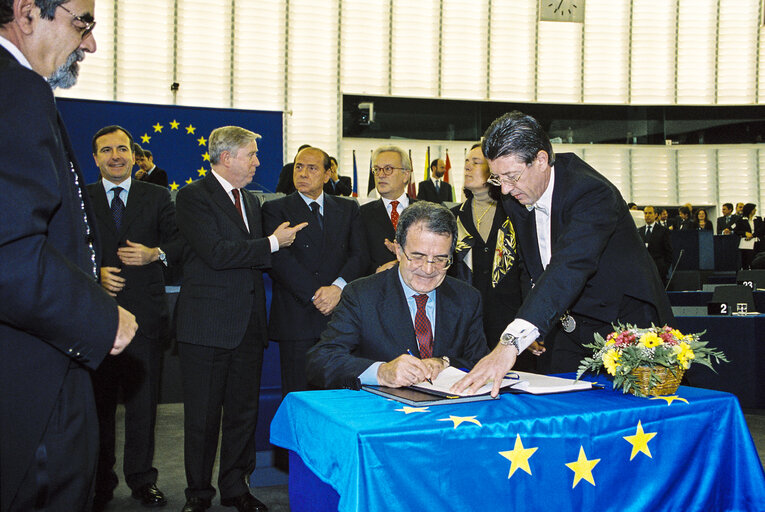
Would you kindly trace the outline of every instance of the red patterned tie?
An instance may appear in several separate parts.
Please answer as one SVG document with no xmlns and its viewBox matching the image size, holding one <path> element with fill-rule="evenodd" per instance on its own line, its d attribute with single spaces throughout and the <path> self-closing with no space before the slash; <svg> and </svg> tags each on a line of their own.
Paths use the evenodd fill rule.
<svg viewBox="0 0 765 512">
<path fill-rule="evenodd" d="M 432 344 L 433 341 L 431 324 L 426 314 L 426 305 L 428 298 L 428 294 L 413 295 L 417 306 L 414 325 L 421 359 L 431 358 L 433 349 Z"/>
<path fill-rule="evenodd" d="M 393 200 L 395 201 L 391 201 L 391 208 L 392 206 L 390 218 L 394 228 L 394 230 L 396 230 L 399 217 L 399 213 L 397 211 L 397 206 L 400 204 L 399 201 Z"/>
</svg>

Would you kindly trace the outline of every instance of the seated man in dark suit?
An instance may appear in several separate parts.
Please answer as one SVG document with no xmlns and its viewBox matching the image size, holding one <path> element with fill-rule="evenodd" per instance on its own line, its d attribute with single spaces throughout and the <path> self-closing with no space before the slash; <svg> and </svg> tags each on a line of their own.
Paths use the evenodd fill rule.
<svg viewBox="0 0 765 512">
<path fill-rule="evenodd" d="M 656 215 L 653 206 L 645 206 L 643 211 L 645 219 L 646 225 L 638 228 L 638 233 L 643 241 L 656 266 L 663 283 L 666 285 L 667 281 L 669 268 L 671 264 L 673 256 L 672 248 L 669 234 L 669 230 L 660 225 L 656 220 Z"/>
<path fill-rule="evenodd" d="M 135 160 L 139 167 L 135 174 L 135 179 L 158 185 L 167 188 L 168 186 L 168 179 L 166 171 L 158 167 L 153 160 L 153 154 L 150 150 L 137 147 L 141 150 L 140 152 L 136 151 Z"/>
<path fill-rule="evenodd" d="M 346 176 L 338 176 L 338 163 L 335 157 L 330 156 L 330 178 L 324 185 L 323 189 L 326 194 L 345 196 L 351 196 L 352 192 L 352 185 L 351 178 Z"/>
<path fill-rule="evenodd" d="M 673 224 L 669 226 L 669 229 L 677 231 L 682 230 L 692 230 L 696 229 L 695 223 L 692 219 L 691 214 L 691 209 L 687 206 L 681 206 L 678 211 L 678 216 L 674 219 Z"/>
<path fill-rule="evenodd" d="M 430 165 L 430 178 L 419 183 L 418 188 L 417 199 L 438 203 L 442 203 L 445 201 L 452 201 L 452 190 L 451 185 L 447 182 L 443 181 L 443 177 L 445 173 L 445 164 L 443 159 L 434 159 Z"/>
<path fill-rule="evenodd" d="M 484 334 L 479 291 L 464 283 L 445 274 L 452 261 L 457 234 L 456 219 L 446 207 L 426 202 L 417 202 L 402 213 L 397 226 L 395 248 L 399 266 L 356 281 L 347 286 L 327 328 L 322 334 L 321 341 L 309 351 L 307 369 L 309 381 L 323 388 L 343 387 L 357 389 L 363 384 L 377 384 L 392 387 L 406 386 L 434 378 L 450 364 L 460 367 L 470 367 L 488 351 Z"/>
<path fill-rule="evenodd" d="M 376 148 L 372 156 L 372 171 L 375 177 L 376 189 L 381 198 L 375 201 L 369 202 L 361 206 L 360 210 L 366 233 L 368 249 L 371 261 L 367 274 L 385 270 L 395 265 L 396 261 L 392 243 L 395 236 L 397 223 L 401 213 L 412 202 L 417 200 L 406 195 L 406 191 L 412 176 L 412 167 L 408 154 L 398 146 L 389 145 Z"/>
<path fill-rule="evenodd" d="M 736 222 L 736 217 L 733 213 L 733 207 L 732 203 L 725 203 L 722 207 L 722 211 L 723 215 L 717 218 L 717 223 L 716 230 L 717 234 L 723 234 L 727 235 L 732 233 L 732 225 Z"/>
</svg>

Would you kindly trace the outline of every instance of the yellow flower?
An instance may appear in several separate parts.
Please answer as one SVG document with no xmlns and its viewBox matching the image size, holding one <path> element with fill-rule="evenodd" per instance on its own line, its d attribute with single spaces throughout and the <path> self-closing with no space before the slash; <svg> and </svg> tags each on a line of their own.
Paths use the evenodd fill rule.
<svg viewBox="0 0 765 512">
<path fill-rule="evenodd" d="M 615 344 L 615 340 L 612 338 L 611 338 L 606 341 L 605 346 L 610 346 Z"/>
<path fill-rule="evenodd" d="M 677 329 L 672 329 L 670 332 L 670 333 L 676 340 L 681 341 L 686 337 Z"/>
<path fill-rule="evenodd" d="M 652 348 L 661 345 L 663 342 L 659 336 L 652 332 L 649 332 L 642 335 L 639 340 L 639 343 L 647 348 Z"/>
<path fill-rule="evenodd" d="M 615 375 L 621 356 L 618 350 L 609 350 L 604 353 L 602 357 L 603 363 L 609 375 Z"/>
<path fill-rule="evenodd" d="M 689 368 L 691 363 L 690 360 L 694 359 L 695 355 L 689 344 L 685 342 L 682 342 L 672 348 L 675 353 L 677 358 L 678 363 L 685 369 Z"/>
</svg>

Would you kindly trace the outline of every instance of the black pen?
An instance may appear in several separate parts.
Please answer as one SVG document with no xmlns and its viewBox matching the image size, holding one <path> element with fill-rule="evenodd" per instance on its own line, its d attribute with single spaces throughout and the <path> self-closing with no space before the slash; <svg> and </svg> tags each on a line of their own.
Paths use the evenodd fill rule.
<svg viewBox="0 0 765 512">
<path fill-rule="evenodd" d="M 426 381 L 430 384 L 432 385 L 433 384 L 431 379 L 426 377 Z M 407 349 L 407 353 L 412 356 L 415 357 L 410 349 Z"/>
</svg>

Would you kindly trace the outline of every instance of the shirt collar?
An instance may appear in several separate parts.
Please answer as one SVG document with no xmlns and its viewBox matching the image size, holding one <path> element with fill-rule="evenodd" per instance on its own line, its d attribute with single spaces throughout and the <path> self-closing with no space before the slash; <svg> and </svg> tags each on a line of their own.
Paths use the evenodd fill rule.
<svg viewBox="0 0 765 512">
<path fill-rule="evenodd" d="M 409 199 L 405 191 L 401 196 L 396 199 L 401 207 L 402 210 L 409 205 Z M 390 204 L 393 200 L 381 197 L 385 207 L 388 208 Z"/>
<path fill-rule="evenodd" d="M 530 211 L 535 209 L 549 216 L 551 211 L 552 199 L 555 179 L 554 170 L 554 165 L 550 171 L 550 178 L 547 186 L 541 197 L 534 204 L 526 207 Z"/>
<path fill-rule="evenodd" d="M 310 209 L 310 205 L 312 202 L 316 202 L 320 205 L 320 210 L 323 211 L 324 195 L 323 190 L 320 194 L 316 199 L 312 199 L 309 197 L 298 191 L 298 193 L 303 200 Z"/>
<path fill-rule="evenodd" d="M 405 297 L 408 299 L 415 295 L 420 295 L 420 293 L 412 289 L 405 283 L 401 274 L 400 265 L 398 265 L 396 271 L 397 269 L 397 274 L 403 289 Z M 429 301 L 433 300 L 435 296 L 436 289 L 430 291 L 427 295 L 429 297 Z"/>
<path fill-rule="evenodd" d="M 10 41 L 4 37 L 0 36 L 0 45 L 4 48 L 23 66 L 29 69 L 34 71 L 31 66 L 29 62 L 20 50 Z"/>
<path fill-rule="evenodd" d="M 105 191 L 107 194 L 111 191 L 116 187 L 122 188 L 125 192 L 129 194 L 130 187 L 132 182 L 132 178 L 128 176 L 128 178 L 119 184 L 115 184 L 105 179 L 101 180 Z"/>
<path fill-rule="evenodd" d="M 231 192 L 235 187 L 232 185 L 224 178 L 213 169 L 212 170 L 213 176 L 215 177 L 224 189 L 225 190 L 227 194 L 231 195 Z"/>
</svg>

